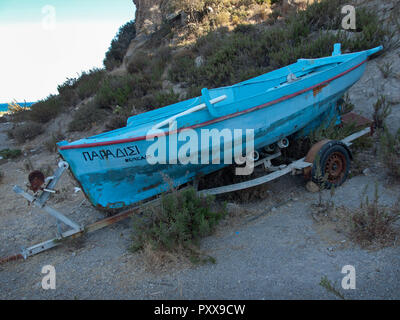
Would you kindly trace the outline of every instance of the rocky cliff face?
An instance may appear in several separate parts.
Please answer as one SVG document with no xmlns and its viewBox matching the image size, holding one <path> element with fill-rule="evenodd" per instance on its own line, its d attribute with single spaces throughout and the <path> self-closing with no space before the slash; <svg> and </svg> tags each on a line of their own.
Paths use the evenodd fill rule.
<svg viewBox="0 0 400 320">
<path fill-rule="evenodd" d="M 175 32 L 175 39 L 170 42 L 174 42 L 181 37 L 185 38 L 190 37 L 194 40 L 203 34 L 201 30 L 207 30 L 222 27 L 233 27 L 239 24 L 248 23 L 259 23 L 264 22 L 272 12 L 270 5 L 266 2 L 250 1 L 245 6 L 243 1 L 236 0 L 226 1 L 213 1 L 207 2 L 203 0 L 132 0 L 136 8 L 135 24 L 136 30 L 136 37 L 132 42 L 127 52 L 124 62 L 125 67 L 135 54 L 135 50 L 139 49 L 149 38 L 151 34 L 159 30 L 164 22 L 180 22 L 179 26 L 181 30 Z M 310 3 L 315 0 L 282 0 L 281 2 L 271 7 L 280 7 L 279 12 L 285 12 L 291 8 L 303 8 L 307 2 Z"/>
<path fill-rule="evenodd" d="M 135 5 L 136 9 L 135 21 L 136 35 L 135 39 L 133 40 L 128 49 L 126 55 L 124 59 L 123 67 L 125 67 L 134 54 L 136 49 L 142 45 L 146 40 L 148 36 L 155 32 L 161 25 L 163 21 L 168 13 L 170 6 L 170 0 L 133 0 L 133 4 Z"/>
<path fill-rule="evenodd" d="M 137 37 L 141 38 L 152 33 L 157 30 L 165 19 L 170 19 L 176 17 L 183 9 L 189 11 L 197 9 L 204 6 L 205 1 L 197 0 L 133 0 L 133 2 L 136 7 L 136 15 L 135 19 L 136 23 Z M 215 3 L 210 2 L 210 4 L 206 8 L 209 13 L 214 13 L 224 7 L 233 7 L 241 1 L 215 1 Z M 304 7 L 306 3 L 311 3 L 315 0 L 283 0 L 281 6 L 286 9 L 289 7 Z M 256 8 L 263 10 L 270 13 L 269 5 L 256 5 Z M 242 13 L 253 9 L 248 5 L 240 5 Z"/>
<path fill-rule="evenodd" d="M 157 30 L 157 28 L 161 25 L 163 16 L 164 9 L 169 1 L 167 0 L 133 0 L 133 2 L 136 7 L 136 16 L 135 21 L 137 33 L 137 37 L 142 37 L 143 35 L 147 35 Z"/>
</svg>

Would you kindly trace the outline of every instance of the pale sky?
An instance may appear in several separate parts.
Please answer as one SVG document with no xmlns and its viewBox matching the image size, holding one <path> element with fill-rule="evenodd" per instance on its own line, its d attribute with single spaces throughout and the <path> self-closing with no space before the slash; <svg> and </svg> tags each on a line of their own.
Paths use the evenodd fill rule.
<svg viewBox="0 0 400 320">
<path fill-rule="evenodd" d="M 96 67 L 102 67 L 105 54 L 112 40 L 120 26 L 133 19 L 135 11 L 132 0 L 44 0 L 17 0 L 0 0 L 0 103 L 6 103 L 15 99 L 20 102 L 27 101 L 36 101 L 57 92 L 57 85 L 62 83 L 69 77 L 75 77 L 83 71 Z"/>
</svg>

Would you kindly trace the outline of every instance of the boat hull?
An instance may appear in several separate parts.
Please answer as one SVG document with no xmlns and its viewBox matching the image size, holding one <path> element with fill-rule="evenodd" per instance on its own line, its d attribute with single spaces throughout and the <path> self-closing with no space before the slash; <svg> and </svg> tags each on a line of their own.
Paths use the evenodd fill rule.
<svg viewBox="0 0 400 320">
<path fill-rule="evenodd" d="M 179 163 L 175 164 L 169 153 L 167 157 L 167 163 L 149 164 L 149 157 L 147 150 L 155 141 L 149 141 L 144 137 L 134 137 L 134 138 L 82 145 L 69 146 L 64 143 L 59 143 L 59 151 L 64 159 L 70 164 L 70 169 L 90 201 L 94 206 L 107 210 L 119 209 L 128 207 L 159 194 L 169 189 L 171 182 L 175 187 L 191 181 L 197 177 L 216 171 L 231 163 L 207 164 L 200 164 L 200 148 L 198 154 L 199 164 L 190 163 L 184 164 Z M 366 54 L 359 57 L 320 77 L 315 77 L 307 82 L 307 88 L 287 90 L 284 95 L 278 93 L 275 99 L 259 94 L 255 100 L 249 99 L 247 108 L 206 122 L 186 127 L 197 133 L 198 140 L 197 145 L 201 145 L 201 130 L 208 129 L 215 129 L 219 132 L 227 129 L 231 131 L 236 130 L 254 130 L 254 148 L 258 149 L 276 142 L 285 137 L 295 134 L 305 134 L 311 127 L 324 123 L 330 123 L 333 119 L 338 118 L 339 110 L 338 101 L 343 95 L 363 74 L 365 68 Z M 177 134 L 167 134 L 166 139 L 166 151 L 179 133 L 184 132 L 185 127 L 178 125 L 180 129 Z M 226 141 L 221 144 L 220 158 L 222 163 L 225 156 L 223 147 Z M 177 150 L 182 147 L 187 141 L 177 141 Z M 210 147 L 209 160 L 213 157 Z M 245 149 L 244 138 L 242 148 Z M 229 156 L 233 160 L 233 156 L 231 152 Z"/>
</svg>

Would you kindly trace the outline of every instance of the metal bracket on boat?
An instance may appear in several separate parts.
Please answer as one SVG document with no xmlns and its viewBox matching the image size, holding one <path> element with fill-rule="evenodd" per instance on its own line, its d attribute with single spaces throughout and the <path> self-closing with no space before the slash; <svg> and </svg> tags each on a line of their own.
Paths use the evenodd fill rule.
<svg viewBox="0 0 400 320">
<path fill-rule="evenodd" d="M 333 56 L 341 55 L 341 44 L 339 43 L 335 43 L 334 45 L 334 49 L 332 53 L 332 57 Z"/>
<path fill-rule="evenodd" d="M 57 240 L 73 235 L 73 234 L 82 232 L 84 228 L 67 217 L 60 212 L 46 204 L 51 195 L 55 193 L 54 189 L 66 169 L 68 169 L 68 164 L 62 160 L 58 165 L 58 167 L 47 186 L 43 188 L 40 196 L 32 195 L 26 192 L 20 186 L 14 186 L 13 191 L 17 194 L 22 196 L 31 204 L 41 209 L 56 219 L 57 235 Z M 30 256 L 55 246 L 55 239 L 47 241 L 23 250 L 21 254 L 25 260 L 29 256 Z M 62 231 L 62 230 L 62 224 L 67 225 L 71 229 L 65 232 Z"/>
<path fill-rule="evenodd" d="M 207 88 L 203 88 L 201 91 L 202 95 L 203 102 L 204 102 L 208 109 L 208 110 L 213 117 L 219 117 L 220 115 L 216 108 L 214 106 L 215 102 L 216 103 L 220 101 L 215 101 L 216 99 L 211 100 L 211 98 L 209 94 L 209 90 Z M 225 98 L 223 99 L 226 99 L 226 95 Z"/>
<path fill-rule="evenodd" d="M 264 169 L 267 171 L 275 171 L 279 169 L 280 168 L 272 165 L 271 160 L 275 159 L 281 156 L 281 152 L 280 151 L 276 153 L 268 156 L 254 163 L 254 167 L 261 166 L 259 165 L 264 165 Z"/>
</svg>

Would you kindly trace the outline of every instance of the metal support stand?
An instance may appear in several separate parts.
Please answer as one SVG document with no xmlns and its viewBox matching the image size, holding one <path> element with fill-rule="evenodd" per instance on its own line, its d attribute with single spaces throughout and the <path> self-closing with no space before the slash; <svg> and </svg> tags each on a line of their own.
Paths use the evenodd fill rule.
<svg viewBox="0 0 400 320">
<path fill-rule="evenodd" d="M 57 239 L 50 240 L 22 250 L 22 255 L 25 260 L 29 256 L 30 256 L 53 247 L 57 245 L 57 241 L 74 234 L 82 232 L 84 228 L 67 217 L 60 212 L 46 204 L 52 194 L 55 193 L 54 189 L 66 169 L 68 169 L 68 164 L 62 161 L 58 165 L 57 169 L 47 186 L 43 190 L 40 196 L 34 196 L 26 192 L 20 186 L 14 186 L 13 191 L 17 194 L 27 199 L 29 203 L 41 209 L 50 215 L 56 218 L 57 235 Z M 62 230 L 62 223 L 71 228 L 64 232 Z"/>
</svg>

